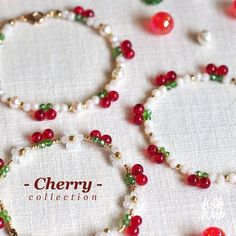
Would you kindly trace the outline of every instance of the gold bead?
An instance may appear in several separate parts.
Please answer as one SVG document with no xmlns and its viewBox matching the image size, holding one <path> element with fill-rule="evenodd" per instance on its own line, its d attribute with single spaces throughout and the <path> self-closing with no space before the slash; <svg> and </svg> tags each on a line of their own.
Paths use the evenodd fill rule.
<svg viewBox="0 0 236 236">
<path fill-rule="evenodd" d="M 19 106 L 21 109 L 23 108 L 24 104 L 24 102 L 21 102 Z"/>
<path fill-rule="evenodd" d="M 109 233 L 111 231 L 107 228 L 105 228 L 104 231 L 105 233 Z"/>
<path fill-rule="evenodd" d="M 26 154 L 27 150 L 25 148 L 21 148 L 19 151 L 19 155 L 22 156 L 24 156 Z"/>
<path fill-rule="evenodd" d="M 136 196 L 133 196 L 131 199 L 132 202 L 137 203 L 137 199 L 138 200 Z"/>
<path fill-rule="evenodd" d="M 74 105 L 70 104 L 68 106 L 68 111 L 72 112 L 73 110 L 73 106 Z"/>
<path fill-rule="evenodd" d="M 226 181 L 227 180 L 228 182 L 229 178 L 229 175 L 225 175 L 224 177 Z"/>
<path fill-rule="evenodd" d="M 153 135 L 152 131 L 151 133 L 148 134 L 150 138 L 151 137 L 153 136 Z"/>
<path fill-rule="evenodd" d="M 116 152 L 115 155 L 116 159 L 121 159 L 122 157 L 121 153 L 120 152 Z"/>
<path fill-rule="evenodd" d="M 14 19 L 10 19 L 12 20 L 9 20 L 8 24 L 13 25 L 15 25 L 16 21 Z"/>
<path fill-rule="evenodd" d="M 72 135 L 73 136 L 69 136 L 69 141 L 75 141 L 76 139 L 76 137 Z"/>
<path fill-rule="evenodd" d="M 9 103 L 11 102 L 11 98 L 9 97 L 7 100 L 8 104 Z"/>
<path fill-rule="evenodd" d="M 176 167 L 177 170 L 180 170 L 181 166 L 181 164 L 177 164 Z"/>
</svg>

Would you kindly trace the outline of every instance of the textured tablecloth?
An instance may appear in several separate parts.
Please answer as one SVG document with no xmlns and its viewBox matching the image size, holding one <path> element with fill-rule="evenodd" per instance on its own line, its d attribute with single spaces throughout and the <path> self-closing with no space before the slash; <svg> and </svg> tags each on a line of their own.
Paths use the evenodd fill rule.
<svg viewBox="0 0 236 236">
<path fill-rule="evenodd" d="M 153 86 L 151 81 L 157 74 L 173 69 L 179 74 L 194 73 L 202 66 L 210 62 L 218 64 L 226 64 L 230 67 L 231 75 L 235 75 L 236 21 L 225 14 L 224 7 L 227 1 L 219 0 L 180 0 L 176 1 L 164 0 L 162 4 L 155 6 L 147 6 L 138 0 L 62 1 L 14 0 L 8 1 L 0 0 L 0 18 L 3 20 L 36 10 L 43 11 L 70 8 L 80 4 L 87 8 L 94 9 L 98 19 L 111 25 L 114 33 L 124 39 L 131 39 L 136 52 L 136 58 L 127 64 L 124 81 L 119 90 L 121 99 L 109 109 L 95 109 L 77 116 L 72 114 L 60 115 L 55 121 L 39 123 L 31 119 L 26 113 L 9 109 L 0 104 L 0 155 L 6 157 L 11 147 L 28 143 L 27 138 L 32 133 L 50 127 L 60 135 L 67 129 L 86 133 L 93 129 L 98 129 L 112 136 L 114 144 L 120 147 L 128 164 L 141 163 L 145 168 L 145 172 L 149 177 L 149 185 L 138 189 L 143 206 L 138 212 L 143 218 L 143 223 L 140 228 L 142 236 L 197 236 L 206 227 L 215 225 L 224 229 L 228 236 L 236 236 L 236 188 L 228 184 L 220 185 L 214 184 L 209 190 L 188 187 L 184 184 L 179 175 L 165 166 L 154 165 L 145 158 L 143 150 L 148 144 L 141 130 L 128 122 L 129 109 L 135 104 L 143 101 Z M 51 235 L 91 235 L 95 232 L 115 224 L 120 219 L 122 211 L 122 198 L 126 191 L 125 187 L 118 172 L 108 164 L 106 155 L 96 147 L 85 146 L 78 152 L 69 152 L 61 147 L 55 147 L 35 153 L 27 164 L 13 169 L 6 181 L 7 187 L 1 190 L 0 195 L 13 219 L 13 223 L 20 235 Z M 87 98 L 100 89 L 108 79 L 111 69 L 110 53 L 103 39 L 94 34 L 87 27 L 60 21 L 49 21 L 43 25 L 35 27 L 21 24 L 15 30 L 14 35 L 8 38 L 0 53 L 0 79 L 4 81 L 4 85 L 9 95 L 17 95 L 25 100 L 47 102 L 61 102 Z M 181 163 L 209 172 L 227 173 L 236 169 L 236 151 L 235 147 L 236 133 L 236 88 L 207 83 L 190 85 L 174 90 L 157 104 L 153 113 L 156 133 L 161 141 Z M 32 187 L 35 179 L 49 176 L 56 180 L 91 180 L 95 183 L 103 183 L 102 187 L 94 188 L 90 194 L 97 194 L 97 201 L 29 201 L 27 196 L 44 194 L 46 191 L 37 191 Z M 148 18 L 156 12 L 162 10 L 170 12 L 175 20 L 175 28 L 171 34 L 161 37 L 150 34 L 145 27 Z M 213 41 L 208 47 L 200 47 L 195 40 L 195 33 L 204 29 L 210 30 L 213 35 Z M 55 194 L 72 194 L 73 191 L 51 190 Z M 24 187 L 23 183 L 29 183 L 31 187 Z"/>
</svg>

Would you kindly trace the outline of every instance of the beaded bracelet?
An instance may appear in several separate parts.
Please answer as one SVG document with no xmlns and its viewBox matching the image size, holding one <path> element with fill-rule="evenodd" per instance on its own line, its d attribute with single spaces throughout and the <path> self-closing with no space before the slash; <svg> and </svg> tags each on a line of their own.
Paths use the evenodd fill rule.
<svg viewBox="0 0 236 236">
<path fill-rule="evenodd" d="M 90 10 L 91 9 L 85 10 L 79 6 L 72 11 L 51 11 L 45 14 L 39 12 L 35 12 L 31 14 L 22 16 L 9 21 L 0 31 L 0 45 L 4 42 L 9 33 L 17 22 L 26 22 L 34 24 L 38 24 L 43 22 L 49 18 L 61 19 L 78 22 L 82 23 L 89 26 L 110 42 L 112 50 L 112 56 L 116 62 L 116 68 L 112 72 L 111 79 L 104 89 L 84 102 L 80 102 L 76 101 L 69 104 L 55 104 L 49 103 L 43 104 L 23 102 L 16 96 L 10 97 L 5 93 L 0 84 L 0 100 L 4 103 L 8 104 L 12 109 L 21 109 L 26 112 L 33 111 L 35 119 L 39 121 L 46 120 L 44 119 L 52 120 L 56 118 L 58 112 L 71 112 L 78 113 L 91 108 L 97 105 L 99 105 L 104 108 L 110 107 L 112 102 L 118 101 L 119 96 L 118 92 L 115 90 L 118 84 L 124 77 L 124 65 L 125 61 L 131 59 L 136 55 L 132 47 L 132 43 L 128 40 L 120 41 L 118 37 L 112 33 L 111 27 L 107 24 L 99 23 L 95 20 L 95 16 L 94 11 Z"/>
<path fill-rule="evenodd" d="M 89 135 L 85 135 L 77 133 L 66 133 L 62 138 L 54 138 L 54 132 L 50 129 L 46 129 L 43 133 L 35 132 L 31 137 L 33 144 L 31 147 L 19 147 L 11 149 L 11 155 L 10 160 L 5 163 L 1 158 L 0 161 L 0 180 L 7 176 L 10 170 L 11 165 L 16 164 L 26 163 L 27 159 L 26 157 L 33 151 L 49 147 L 55 144 L 62 143 L 66 146 L 67 149 L 74 149 L 80 146 L 80 143 L 84 141 L 88 141 L 96 144 L 104 148 L 109 151 L 109 156 L 111 163 L 119 168 L 124 176 L 125 181 L 129 188 L 129 193 L 124 197 L 123 206 L 126 210 L 121 221 L 120 228 L 111 230 L 106 229 L 102 232 L 95 233 L 95 236 L 102 236 L 107 235 L 114 236 L 123 234 L 131 236 L 139 234 L 139 227 L 142 223 L 142 219 L 140 216 L 133 214 L 138 205 L 138 195 L 136 191 L 137 186 L 144 186 L 148 181 L 147 176 L 143 174 L 144 170 L 140 164 L 136 164 L 130 168 L 128 165 L 123 162 L 121 153 L 118 148 L 112 145 L 112 138 L 108 135 L 101 135 L 100 131 L 94 129 Z M 11 218 L 0 200 L 0 229 L 5 228 L 10 236 L 17 236 L 18 234 L 14 228 L 13 229 Z"/>
<path fill-rule="evenodd" d="M 190 185 L 199 187 L 204 189 L 209 188 L 212 182 L 222 183 L 227 182 L 234 184 L 236 183 L 236 173 L 230 173 L 226 175 L 220 174 L 213 174 L 209 175 L 206 171 L 196 171 L 188 168 L 185 164 L 181 164 L 176 161 L 165 148 L 158 145 L 158 141 L 156 136 L 152 130 L 153 125 L 151 121 L 152 117 L 152 109 L 155 102 L 165 95 L 167 91 L 182 85 L 185 83 L 192 81 L 199 82 L 209 81 L 213 81 L 226 84 L 236 84 L 236 79 L 228 76 L 228 67 L 224 65 L 218 67 L 214 64 L 210 64 L 206 66 L 204 73 L 198 73 L 195 75 L 187 75 L 177 78 L 175 71 L 170 71 L 165 75 L 161 75 L 157 76 L 156 81 L 158 88 L 153 90 L 151 93 L 151 97 L 148 98 L 144 104 L 137 104 L 133 107 L 132 112 L 132 120 L 134 124 L 139 125 L 144 124 L 144 129 L 145 133 L 150 140 L 150 144 L 146 151 L 147 156 L 154 162 L 158 164 L 167 163 L 171 168 L 179 171 L 186 178 L 186 182 Z"/>
</svg>

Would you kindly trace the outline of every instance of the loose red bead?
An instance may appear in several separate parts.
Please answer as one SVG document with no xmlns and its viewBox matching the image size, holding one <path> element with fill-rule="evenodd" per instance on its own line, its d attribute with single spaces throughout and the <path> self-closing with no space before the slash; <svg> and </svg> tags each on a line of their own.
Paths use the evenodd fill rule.
<svg viewBox="0 0 236 236">
<path fill-rule="evenodd" d="M 104 134 L 106 135 L 101 136 L 101 140 L 102 140 L 107 144 L 111 144 L 112 142 L 112 138 L 108 135 Z"/>
<path fill-rule="evenodd" d="M 39 110 L 35 112 L 34 116 L 36 120 L 41 121 L 45 120 L 46 116 L 44 111 L 43 110 Z"/>
<path fill-rule="evenodd" d="M 139 164 L 136 164 L 132 167 L 131 172 L 134 176 L 135 175 L 142 174 L 144 170 L 143 166 Z"/>
<path fill-rule="evenodd" d="M 207 74 L 212 75 L 216 73 L 217 69 L 216 65 L 214 64 L 209 64 L 207 65 L 205 71 L 206 69 L 206 73 L 209 73 Z"/>
<path fill-rule="evenodd" d="M 133 119 L 133 123 L 137 125 L 141 125 L 142 124 L 144 120 L 142 115 L 138 114 L 134 115 Z"/>
<path fill-rule="evenodd" d="M 196 175 L 195 174 L 188 176 L 188 177 L 187 181 L 189 185 L 194 186 L 199 186 L 200 184 L 200 178 Z"/>
<path fill-rule="evenodd" d="M 46 129 L 43 133 L 43 138 L 46 139 L 53 139 L 54 138 L 54 134 L 53 130 L 49 129 Z"/>
<path fill-rule="evenodd" d="M 52 108 L 50 109 L 47 111 L 46 110 L 46 115 L 47 119 L 52 120 L 54 120 L 57 116 L 57 112 L 53 109 Z"/>
<path fill-rule="evenodd" d="M 210 187 L 211 186 L 211 182 L 209 178 L 205 177 L 204 177 L 200 179 L 200 187 L 204 189 L 206 189 Z"/>
<path fill-rule="evenodd" d="M 3 229 L 5 225 L 4 219 L 1 217 L 0 218 L 0 229 Z"/>
<path fill-rule="evenodd" d="M 229 71 L 227 66 L 223 65 L 222 65 L 218 67 L 217 71 L 217 75 L 224 76 L 228 74 L 228 70 Z"/>
<path fill-rule="evenodd" d="M 116 91 L 110 91 L 107 96 L 110 100 L 114 102 L 118 100 L 119 98 L 119 93 Z"/>
<path fill-rule="evenodd" d="M 156 145 L 151 144 L 151 145 L 148 146 L 147 151 L 148 155 L 153 156 L 157 153 L 158 149 Z"/>
<path fill-rule="evenodd" d="M 84 12 L 84 11 L 83 7 L 79 6 L 78 6 L 74 8 L 73 12 L 78 15 L 82 15 Z"/>
<path fill-rule="evenodd" d="M 128 227 L 126 231 L 127 235 L 130 236 L 138 236 L 139 234 L 139 228 L 135 226 L 132 226 L 132 225 Z"/>
<path fill-rule="evenodd" d="M 4 165 L 4 160 L 2 159 L 0 159 L 0 170 Z"/>
<path fill-rule="evenodd" d="M 210 227 L 206 229 L 202 232 L 201 236 L 226 236 L 225 232 L 219 228 L 215 227 Z"/>
<path fill-rule="evenodd" d="M 142 217 L 137 215 L 132 217 L 130 222 L 131 226 L 136 226 L 136 227 L 141 225 L 142 223 Z"/>
<path fill-rule="evenodd" d="M 100 138 L 101 136 L 101 132 L 97 130 L 94 130 L 90 132 L 90 137 L 96 137 Z"/>
<path fill-rule="evenodd" d="M 106 97 L 105 97 L 101 99 L 100 104 L 103 108 L 109 108 L 111 106 L 111 102 L 110 98 Z"/>
<path fill-rule="evenodd" d="M 162 75 L 160 75 L 156 77 L 156 82 L 157 86 L 160 86 L 165 85 L 165 84 L 167 80 L 166 76 Z"/>
<path fill-rule="evenodd" d="M 42 141 L 43 140 L 43 136 L 40 132 L 36 132 L 32 134 L 31 138 L 32 142 L 37 143 Z"/>
<path fill-rule="evenodd" d="M 90 9 L 86 10 L 85 10 L 83 14 L 84 17 L 94 17 L 95 15 L 94 11 Z"/>
<path fill-rule="evenodd" d="M 174 27 L 174 20 L 170 14 L 166 12 L 159 12 L 152 16 L 151 21 L 151 28 L 152 32 L 156 33 L 157 34 L 167 34 L 172 31 L 172 30 Z"/>
<path fill-rule="evenodd" d="M 144 104 L 136 104 L 133 108 L 133 113 L 138 114 L 142 114 L 143 113 L 145 109 L 143 105 Z"/>
<path fill-rule="evenodd" d="M 126 59 L 130 59 L 134 58 L 135 54 L 134 50 L 131 48 L 126 48 L 126 49 L 122 51 L 123 55 Z"/>
<path fill-rule="evenodd" d="M 177 77 L 177 74 L 173 71 L 169 71 L 166 75 L 167 80 L 170 81 L 175 81 Z"/>
<path fill-rule="evenodd" d="M 128 48 L 132 48 L 132 43 L 128 40 L 124 40 L 121 44 L 120 46 L 122 50 L 126 50 Z"/>
<path fill-rule="evenodd" d="M 154 158 L 154 162 L 158 164 L 160 164 L 164 163 L 165 159 L 165 156 L 161 153 L 157 153 L 152 157 Z"/>
<path fill-rule="evenodd" d="M 147 176 L 143 174 L 138 174 L 140 175 L 136 175 L 136 183 L 141 186 L 146 185 L 148 181 L 148 177 Z"/>
</svg>

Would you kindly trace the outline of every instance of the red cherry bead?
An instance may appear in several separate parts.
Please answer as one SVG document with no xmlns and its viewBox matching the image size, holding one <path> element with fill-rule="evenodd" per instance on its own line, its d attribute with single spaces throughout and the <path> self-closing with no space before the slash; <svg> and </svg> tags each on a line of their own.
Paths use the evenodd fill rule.
<svg viewBox="0 0 236 236">
<path fill-rule="evenodd" d="M 102 140 L 107 144 L 111 144 L 112 143 L 112 139 L 108 134 L 107 136 L 106 134 L 102 136 L 101 139 Z"/>
<path fill-rule="evenodd" d="M 132 167 L 131 172 L 134 176 L 135 175 L 141 174 L 145 171 L 144 170 L 143 166 L 139 164 L 136 164 Z"/>
<path fill-rule="evenodd" d="M 100 103 L 103 108 L 109 108 L 111 106 L 111 102 L 110 98 L 106 97 L 105 97 L 101 99 Z"/>
<path fill-rule="evenodd" d="M 189 176 L 188 177 L 187 181 L 189 185 L 194 186 L 199 186 L 200 184 L 200 179 L 197 175 L 193 174 Z"/>
<path fill-rule="evenodd" d="M 33 133 L 31 137 L 32 141 L 32 142 L 37 143 L 43 140 L 43 136 L 40 132 L 36 132 L 34 133 Z"/>
<path fill-rule="evenodd" d="M 4 166 L 4 162 L 3 159 L 0 159 L 0 169 Z"/>
<path fill-rule="evenodd" d="M 228 67 L 224 65 L 222 65 L 218 67 L 217 71 L 217 75 L 224 76 L 228 74 Z"/>
<path fill-rule="evenodd" d="M 127 235 L 130 236 L 138 236 L 139 234 L 139 228 L 136 226 L 132 226 L 132 225 L 128 227 L 126 231 Z"/>
<path fill-rule="evenodd" d="M 41 121 L 45 120 L 46 116 L 44 111 L 43 110 L 39 110 L 35 112 L 34 116 L 36 120 Z"/>
<path fill-rule="evenodd" d="M 147 151 L 148 155 L 152 156 L 156 154 L 158 150 L 157 146 L 152 144 L 148 146 Z"/>
<path fill-rule="evenodd" d="M 50 129 L 46 129 L 43 133 L 43 138 L 46 139 L 53 139 L 54 137 L 54 132 Z"/>
<path fill-rule="evenodd" d="M 132 217 L 130 222 L 131 226 L 140 226 L 142 223 L 142 217 L 137 215 Z"/>
<path fill-rule="evenodd" d="M 133 113 L 138 114 L 142 114 L 143 113 L 145 109 L 143 105 L 144 104 L 136 104 L 133 108 Z"/>
<path fill-rule="evenodd" d="M 157 153 L 152 157 L 154 158 L 154 162 L 158 164 L 160 164 L 164 163 L 165 159 L 165 156 L 161 153 Z"/>
<path fill-rule="evenodd" d="M 206 229 L 202 232 L 201 236 L 226 236 L 225 232 L 219 228 L 215 227 L 210 227 Z"/>
<path fill-rule="evenodd" d="M 177 74 L 173 71 L 169 71 L 166 75 L 167 80 L 170 81 L 175 81 L 177 77 Z"/>
<path fill-rule="evenodd" d="M 146 185 L 148 181 L 148 177 L 147 176 L 143 174 L 138 174 L 140 175 L 136 175 L 136 183 L 141 186 Z"/>
<path fill-rule="evenodd" d="M 158 34 L 163 34 L 161 35 L 167 34 L 172 31 L 172 30 L 174 26 L 174 20 L 170 14 L 166 12 L 159 12 L 152 16 L 151 21 L 151 28 L 152 32 Z"/>
<path fill-rule="evenodd" d="M 57 116 L 57 112 L 53 109 L 52 108 L 50 109 L 47 111 L 46 110 L 46 115 L 47 119 L 52 120 L 54 120 Z"/>
<path fill-rule="evenodd" d="M 101 135 L 100 131 L 96 130 L 94 130 L 90 132 L 90 137 L 96 137 L 100 138 L 101 136 Z"/>
<path fill-rule="evenodd" d="M 133 119 L 133 123 L 137 125 L 141 125 L 143 123 L 143 119 L 144 120 L 142 115 L 138 114 L 137 114 L 135 115 L 134 115 Z"/>
<path fill-rule="evenodd" d="M 210 179 L 206 177 L 204 177 L 200 179 L 200 187 L 204 189 L 206 189 L 210 187 L 211 183 Z"/>
<path fill-rule="evenodd" d="M 122 51 L 123 55 L 126 59 L 130 59 L 134 58 L 135 54 L 134 50 L 130 48 L 126 48 L 126 49 Z"/>
<path fill-rule="evenodd" d="M 79 6 L 78 6 L 74 8 L 73 12 L 78 15 L 82 15 L 84 12 L 84 11 L 83 7 Z"/>
<path fill-rule="evenodd" d="M 0 229 L 3 229 L 5 225 L 4 219 L 1 217 L 0 218 Z"/>
<path fill-rule="evenodd" d="M 94 11 L 90 9 L 86 10 L 85 10 L 83 14 L 84 17 L 94 17 L 95 15 Z"/>
<path fill-rule="evenodd" d="M 121 44 L 120 46 L 122 50 L 124 50 L 128 48 L 132 48 L 132 43 L 128 40 L 124 40 Z"/>
<path fill-rule="evenodd" d="M 209 64 L 207 65 L 205 71 L 206 69 L 206 73 L 208 73 L 210 75 L 215 74 L 217 70 L 217 68 L 215 64 Z"/>
<path fill-rule="evenodd" d="M 162 75 L 160 75 L 156 77 L 156 82 L 157 86 L 160 86 L 165 85 L 165 84 L 167 80 L 166 76 Z"/>
<path fill-rule="evenodd" d="M 110 100 L 114 102 L 118 100 L 119 98 L 119 93 L 116 91 L 110 91 L 107 96 Z"/>
</svg>

